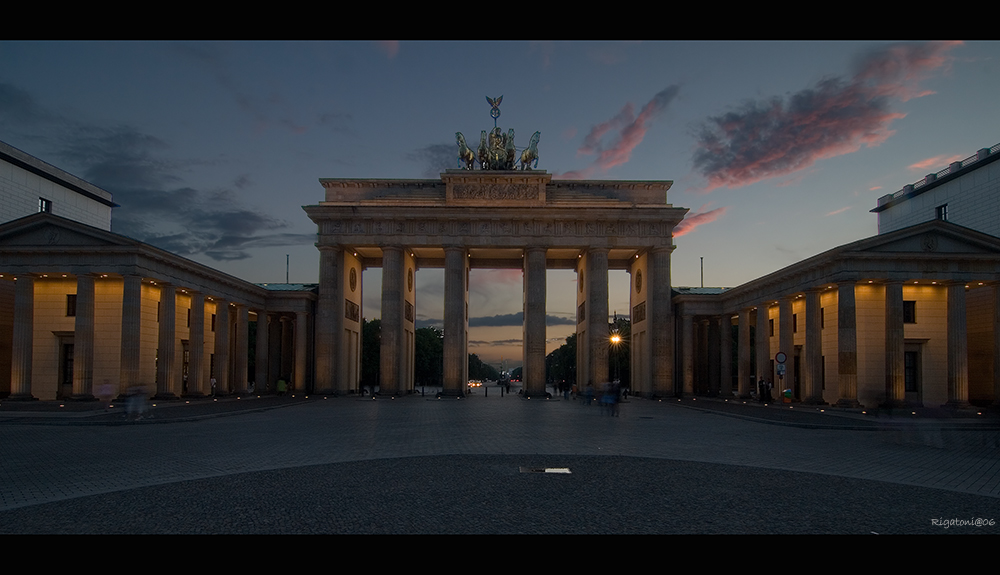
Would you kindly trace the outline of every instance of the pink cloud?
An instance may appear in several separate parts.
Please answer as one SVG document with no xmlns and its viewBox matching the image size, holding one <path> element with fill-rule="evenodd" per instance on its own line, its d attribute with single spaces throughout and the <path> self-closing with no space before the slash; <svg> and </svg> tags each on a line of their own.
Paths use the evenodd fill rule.
<svg viewBox="0 0 1000 575">
<path fill-rule="evenodd" d="M 907 167 L 912 170 L 924 170 L 938 166 L 946 166 L 953 162 L 962 160 L 963 156 L 957 155 L 947 156 L 939 155 L 919 161 Z"/>
<path fill-rule="evenodd" d="M 827 213 L 825 216 L 830 216 L 839 214 L 844 212 L 850 209 L 851 207 L 852 206 L 847 206 Z"/>
<path fill-rule="evenodd" d="M 673 237 L 676 238 L 689 233 L 699 226 L 714 221 L 726 213 L 728 206 L 725 206 L 708 211 L 704 211 L 708 204 L 699 208 L 698 212 L 689 212 L 681 222 L 674 228 Z"/>
<path fill-rule="evenodd" d="M 709 119 L 701 128 L 693 160 L 695 169 L 708 178 L 706 192 L 721 187 L 736 188 L 803 170 L 821 159 L 852 153 L 864 147 L 878 146 L 894 133 L 889 127 L 890 123 L 906 116 L 889 108 L 893 99 L 903 100 L 926 93 L 915 88 L 914 84 L 932 71 L 948 63 L 946 52 L 957 44 L 951 43 L 896 44 L 870 53 L 861 60 L 853 77 L 849 79 L 828 78 L 789 97 L 746 102 L 737 110 Z"/>
<path fill-rule="evenodd" d="M 398 54 L 399 48 L 399 43 L 398 39 L 393 41 L 378 41 L 377 44 L 380 50 L 382 50 L 386 54 L 389 59 L 393 59 Z"/>
<path fill-rule="evenodd" d="M 648 128 L 678 94 L 679 87 L 675 85 L 667 88 L 658 93 L 644 106 L 636 117 L 632 103 L 627 103 L 616 116 L 592 127 L 578 151 L 579 155 L 598 155 L 587 168 L 568 172 L 559 176 L 563 179 L 587 179 L 596 172 L 604 171 L 629 161 L 631 152 L 641 143 Z"/>
</svg>

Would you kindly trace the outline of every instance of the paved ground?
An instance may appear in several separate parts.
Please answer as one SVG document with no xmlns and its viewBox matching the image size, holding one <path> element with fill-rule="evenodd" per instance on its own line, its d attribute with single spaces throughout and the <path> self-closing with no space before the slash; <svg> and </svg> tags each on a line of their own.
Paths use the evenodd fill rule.
<svg viewBox="0 0 1000 575">
<path fill-rule="evenodd" d="M 997 416 L 940 412 L 873 414 L 699 399 L 626 402 L 617 419 L 574 401 L 524 399 L 490 390 L 467 399 L 274 397 L 158 403 L 141 422 L 126 422 L 122 405 L 105 411 L 95 404 L 0 403 L 0 533 L 959 533 L 1000 534 L 1000 421 Z M 543 468 L 568 468 L 570 473 L 539 473 Z"/>
</svg>

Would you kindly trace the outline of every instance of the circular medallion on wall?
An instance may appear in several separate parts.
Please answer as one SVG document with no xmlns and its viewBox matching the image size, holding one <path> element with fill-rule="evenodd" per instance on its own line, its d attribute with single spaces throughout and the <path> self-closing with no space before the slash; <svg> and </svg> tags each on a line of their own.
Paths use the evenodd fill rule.
<svg viewBox="0 0 1000 575">
<path fill-rule="evenodd" d="M 636 294 L 641 293 L 642 285 L 642 274 L 640 269 L 636 274 L 635 279 L 635 284 Z"/>
<path fill-rule="evenodd" d="M 407 275 L 408 287 L 408 291 L 412 292 L 413 290 L 413 272 L 412 268 L 409 268 L 408 271 Z"/>
<path fill-rule="evenodd" d="M 355 293 L 357 286 L 357 274 L 356 269 L 352 267 L 349 274 L 349 283 L 351 291 Z"/>
</svg>

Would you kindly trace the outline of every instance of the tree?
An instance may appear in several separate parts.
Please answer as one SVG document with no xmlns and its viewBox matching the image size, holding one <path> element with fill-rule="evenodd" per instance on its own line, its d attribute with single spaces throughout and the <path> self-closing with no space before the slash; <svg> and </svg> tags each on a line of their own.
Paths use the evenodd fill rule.
<svg viewBox="0 0 1000 575">
<path fill-rule="evenodd" d="M 362 354 L 361 377 L 361 385 L 366 387 L 371 386 L 377 386 L 379 383 L 380 369 L 380 333 L 381 323 L 379 319 L 373 320 L 364 320 L 362 332 Z"/>
<path fill-rule="evenodd" d="M 577 335 L 574 333 L 567 337 L 566 343 L 546 356 L 546 377 L 549 382 L 556 382 L 560 383 L 564 381 L 571 385 L 576 382 L 576 373 Z"/>
<path fill-rule="evenodd" d="M 441 385 L 443 378 L 443 332 L 435 327 L 426 327 L 415 330 L 415 382 L 419 385 Z"/>
<path fill-rule="evenodd" d="M 470 379 L 485 381 L 486 380 L 500 380 L 500 375 L 498 370 L 491 365 L 485 363 L 479 358 L 477 354 L 469 354 L 469 375 Z"/>
</svg>

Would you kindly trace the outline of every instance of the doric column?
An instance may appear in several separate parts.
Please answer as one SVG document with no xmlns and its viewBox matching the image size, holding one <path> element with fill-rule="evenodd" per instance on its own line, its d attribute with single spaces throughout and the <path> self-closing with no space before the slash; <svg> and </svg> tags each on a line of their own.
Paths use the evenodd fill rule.
<svg viewBox="0 0 1000 575">
<path fill-rule="evenodd" d="M 673 246 L 653 248 L 649 253 L 647 268 L 647 319 L 650 323 L 648 328 L 651 334 L 651 351 L 653 394 L 657 396 L 672 396 L 676 394 L 673 381 L 674 359 L 674 330 L 671 291 L 670 258 Z"/>
<path fill-rule="evenodd" d="M 280 355 L 281 357 L 279 378 L 284 378 L 287 384 L 291 385 L 290 380 L 292 376 L 293 368 L 293 346 L 292 342 L 293 336 L 293 319 L 284 315 L 280 317 Z"/>
<path fill-rule="evenodd" d="M 861 407 L 857 397 L 857 328 L 855 294 L 855 281 L 838 283 L 838 375 L 839 393 L 838 406 L 852 408 Z"/>
<path fill-rule="evenodd" d="M 200 292 L 191 291 L 191 318 L 189 332 L 189 351 L 187 397 L 199 397 L 205 395 L 205 383 L 203 379 L 205 332 L 205 294 Z"/>
<path fill-rule="evenodd" d="M 719 396 L 720 374 L 720 364 L 721 354 L 719 330 L 720 320 L 717 316 L 709 319 L 704 320 L 704 344 L 705 348 L 704 357 L 704 370 L 707 380 L 703 388 L 710 396 Z"/>
<path fill-rule="evenodd" d="M 216 373 L 214 375 L 217 381 L 216 393 L 222 395 L 226 394 L 230 391 L 229 384 L 230 365 L 229 306 L 228 301 L 220 298 L 216 298 L 215 358 L 214 360 Z"/>
<path fill-rule="evenodd" d="M 821 405 L 826 403 L 823 397 L 822 382 L 824 368 L 822 353 L 822 341 L 821 320 L 822 310 L 820 303 L 821 288 L 811 288 L 806 291 L 805 336 L 804 402 L 810 404 Z"/>
<path fill-rule="evenodd" d="M 695 337 L 693 316 L 689 313 L 682 313 L 680 323 L 681 353 L 682 387 L 681 391 L 683 394 L 690 395 L 694 393 L 694 341 Z"/>
<path fill-rule="evenodd" d="M 967 339 L 966 299 L 965 286 L 964 282 L 952 282 L 947 285 L 947 327 L 948 359 L 947 363 L 948 401 L 948 407 L 966 408 L 971 407 L 968 398 L 968 362 Z"/>
<path fill-rule="evenodd" d="M 732 398 L 732 356 L 733 354 L 732 321 L 730 313 L 725 313 L 720 317 L 719 324 L 719 346 L 720 350 L 719 385 L 719 396 L 723 398 Z"/>
<path fill-rule="evenodd" d="M 609 321 L 608 304 L 608 256 L 609 250 L 605 248 L 590 248 L 587 253 L 588 311 L 587 309 L 590 383 L 594 384 L 595 390 L 601 390 L 600 386 L 608 380 Z"/>
<path fill-rule="evenodd" d="M 236 304 L 236 315 L 233 378 L 234 386 L 233 391 L 238 394 L 247 394 L 248 372 L 248 356 L 249 336 L 248 332 L 249 316 L 249 311 L 247 306 L 243 304 Z"/>
<path fill-rule="evenodd" d="M 443 393 L 447 395 L 464 395 L 467 389 L 468 352 L 467 347 L 467 321 L 466 312 L 468 297 L 467 275 L 466 271 L 468 252 L 463 246 L 445 246 L 445 253 L 443 363 Z"/>
<path fill-rule="evenodd" d="M 755 379 L 748 382 L 752 390 L 756 388 L 757 382 L 761 379 L 773 382 L 775 389 L 779 394 L 778 382 L 774 380 L 774 375 L 770 367 L 770 361 L 771 357 L 769 340 L 770 336 L 769 327 L 769 306 L 765 301 L 757 305 L 756 316 L 755 343 L 756 367 L 757 373 Z"/>
<path fill-rule="evenodd" d="M 119 395 L 129 394 L 129 389 L 140 384 L 141 348 L 141 315 L 142 301 L 141 296 L 142 276 L 131 274 L 124 276 L 122 309 L 121 347 Z"/>
<path fill-rule="evenodd" d="M 15 289 L 11 383 L 11 394 L 7 400 L 32 400 L 36 399 L 31 392 L 31 378 L 33 349 L 34 277 L 29 274 L 22 274 L 16 277 Z"/>
<path fill-rule="evenodd" d="M 93 400 L 93 377 L 95 342 L 95 277 L 88 274 L 78 274 L 77 279 L 77 290 L 73 358 L 73 389 L 71 400 Z"/>
<path fill-rule="evenodd" d="M 993 339 L 994 343 L 993 354 L 993 383 L 994 397 L 993 406 L 1000 406 L 1000 284 L 994 284 L 992 287 L 994 296 L 993 301 Z"/>
<path fill-rule="evenodd" d="M 904 405 L 905 391 L 904 353 L 905 349 L 902 281 L 888 281 L 885 285 L 885 353 L 886 357 L 885 374 L 885 406 L 895 407 Z"/>
<path fill-rule="evenodd" d="M 159 399 L 177 398 L 174 392 L 176 373 L 175 365 L 176 333 L 176 286 L 166 283 L 160 283 L 159 319 L 157 365 L 157 392 L 155 397 Z"/>
<path fill-rule="evenodd" d="M 775 381 L 775 388 L 779 393 L 783 393 L 784 389 L 792 389 L 792 396 L 798 399 L 802 399 L 795 388 L 794 358 L 795 358 L 792 304 L 795 298 L 793 296 L 779 297 L 779 351 L 785 353 L 787 357 L 785 365 L 785 375 L 780 389 Z M 766 365 L 769 365 L 770 353 Z M 765 331 L 768 326 L 765 322 Z"/>
<path fill-rule="evenodd" d="M 258 395 L 268 392 L 268 366 L 269 362 L 268 315 L 264 309 L 257 309 L 256 332 L 255 365 L 254 382 L 255 380 L 255 391 Z"/>
<path fill-rule="evenodd" d="M 400 384 L 401 380 L 400 363 L 403 349 L 404 261 L 402 248 L 395 246 L 382 247 L 383 255 L 381 318 L 380 387 L 381 395 L 401 393 Z"/>
<path fill-rule="evenodd" d="M 304 311 L 296 311 L 296 317 L 295 340 L 295 362 L 294 389 L 299 392 L 307 392 L 307 380 L 308 370 L 307 366 L 308 338 L 308 314 Z"/>
<path fill-rule="evenodd" d="M 545 350 L 546 328 L 545 320 L 546 290 L 546 247 L 530 247 L 525 250 L 523 267 L 524 273 L 523 360 L 522 372 L 526 396 L 545 395 Z M 604 344 L 606 350 L 608 343 L 606 337 Z M 605 374 L 608 367 L 605 361 Z M 593 278 L 593 269 L 589 276 Z M 605 326 L 604 333 L 609 332 Z M 605 308 L 607 299 L 605 294 Z"/>
<path fill-rule="evenodd" d="M 343 358 L 344 305 L 345 294 L 344 290 L 343 249 L 339 246 L 325 246 L 319 246 L 320 257 L 319 295 L 317 305 L 315 363 L 316 391 L 320 393 L 348 393 L 348 382 L 340 381 L 338 376 L 341 372 L 338 359 Z"/>
<path fill-rule="evenodd" d="M 751 309 L 747 308 L 739 310 L 738 315 L 738 340 L 737 391 L 738 397 L 745 399 L 751 397 L 750 393 L 754 386 L 750 383 L 754 378 L 752 367 L 752 350 L 750 332 Z"/>
</svg>

